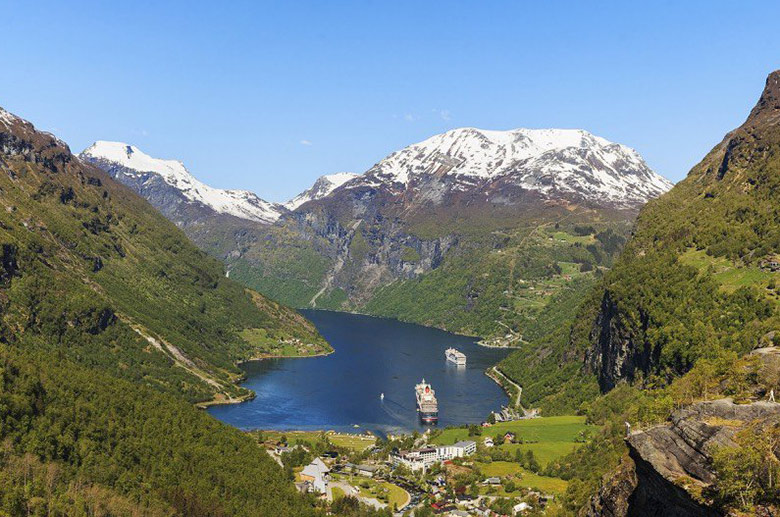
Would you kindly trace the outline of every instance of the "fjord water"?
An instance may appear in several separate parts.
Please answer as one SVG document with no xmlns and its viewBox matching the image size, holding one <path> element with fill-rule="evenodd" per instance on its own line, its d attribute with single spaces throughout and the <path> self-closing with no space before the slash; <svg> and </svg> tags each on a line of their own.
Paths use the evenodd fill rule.
<svg viewBox="0 0 780 517">
<path fill-rule="evenodd" d="M 244 386 L 256 391 L 256 399 L 239 404 L 215 406 L 208 411 L 217 418 L 240 429 L 282 429 L 355 431 L 366 430 L 385 433 L 425 429 L 418 421 L 413 386 L 424 377 L 435 389 L 439 404 L 439 426 L 479 423 L 492 411 L 507 403 L 507 397 L 497 384 L 483 373 L 508 353 L 504 350 L 482 347 L 472 338 L 455 335 L 435 329 L 388 319 L 327 311 L 305 310 L 305 314 L 336 350 L 333 354 L 324 357 L 271 359 L 246 363 L 243 367 L 248 376 Z M 445 360 L 444 351 L 453 346 L 468 355 L 467 367 L 459 367 Z"/>
</svg>

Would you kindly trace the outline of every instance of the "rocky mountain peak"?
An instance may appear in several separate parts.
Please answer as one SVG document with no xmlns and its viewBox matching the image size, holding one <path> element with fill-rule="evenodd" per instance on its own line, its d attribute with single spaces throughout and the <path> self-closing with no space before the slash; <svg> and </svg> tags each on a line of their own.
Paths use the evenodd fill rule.
<svg viewBox="0 0 780 517">
<path fill-rule="evenodd" d="M 765 87 L 758 102 L 751 112 L 746 123 L 751 123 L 754 125 L 759 123 L 770 124 L 774 124 L 780 121 L 780 70 L 776 70 L 770 74 L 767 78 Z"/>
<path fill-rule="evenodd" d="M 321 176 L 318 178 L 312 186 L 284 204 L 287 209 L 294 210 L 305 203 L 314 200 L 320 199 L 328 195 L 334 190 L 347 182 L 360 176 L 361 175 L 349 172 L 340 172 Z"/>
<path fill-rule="evenodd" d="M 551 199 L 566 197 L 598 204 L 606 204 L 627 207 L 636 207 L 668 190 L 673 184 L 651 170 L 636 151 L 626 146 L 612 142 L 580 129 L 517 129 L 505 131 L 487 130 L 467 127 L 456 129 L 437 135 L 393 153 L 370 169 L 361 180 L 350 183 L 350 187 L 383 185 L 408 193 L 416 188 L 430 191 L 429 178 L 437 178 L 448 185 L 437 189 L 439 199 L 447 198 L 442 192 L 472 192 L 503 187 L 532 191 Z"/>
</svg>

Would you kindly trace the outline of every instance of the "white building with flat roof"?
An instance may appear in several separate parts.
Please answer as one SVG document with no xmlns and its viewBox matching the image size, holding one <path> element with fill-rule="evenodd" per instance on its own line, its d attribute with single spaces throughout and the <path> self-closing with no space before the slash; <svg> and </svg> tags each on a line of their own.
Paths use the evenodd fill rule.
<svg viewBox="0 0 780 517">
<path fill-rule="evenodd" d="M 447 460 L 462 457 L 470 456 L 476 452 L 476 442 L 472 441 L 460 441 L 450 445 L 437 446 L 439 460 Z"/>
<path fill-rule="evenodd" d="M 391 455 L 391 462 L 395 465 L 404 465 L 414 471 L 428 468 L 432 465 L 439 462 L 456 458 L 470 456 L 476 452 L 476 443 L 473 441 L 460 441 L 451 445 L 444 445 L 407 451 L 401 451 Z"/>
</svg>

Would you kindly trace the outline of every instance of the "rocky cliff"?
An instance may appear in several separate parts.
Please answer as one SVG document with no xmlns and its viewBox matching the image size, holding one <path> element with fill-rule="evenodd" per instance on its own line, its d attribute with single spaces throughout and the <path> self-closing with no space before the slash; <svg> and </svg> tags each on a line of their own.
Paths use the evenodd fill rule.
<svg viewBox="0 0 780 517">
<path fill-rule="evenodd" d="M 582 513 L 588 516 L 622 517 L 627 516 L 656 516 L 707 517 L 725 514 L 711 495 L 717 479 L 712 466 L 713 453 L 720 448 L 738 446 L 734 439 L 736 433 L 750 425 L 755 426 L 776 425 L 780 420 L 780 404 L 772 402 L 756 402 L 749 404 L 736 404 L 729 399 L 697 403 L 674 412 L 667 423 L 631 434 L 626 441 L 631 459 L 626 458 L 617 472 L 611 474 L 599 493 Z"/>
</svg>

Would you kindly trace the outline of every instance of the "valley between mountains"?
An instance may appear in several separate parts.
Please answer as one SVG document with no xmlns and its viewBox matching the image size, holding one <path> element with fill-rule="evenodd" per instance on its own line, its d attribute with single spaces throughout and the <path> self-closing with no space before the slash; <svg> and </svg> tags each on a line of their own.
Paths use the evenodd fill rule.
<svg viewBox="0 0 780 517">
<path fill-rule="evenodd" d="M 635 151 L 580 130 L 537 130 L 489 131 L 463 127 L 394 152 L 361 175 L 344 173 L 323 176 L 310 188 L 285 204 L 268 204 L 252 193 L 216 190 L 197 182 L 179 162 L 152 158 L 130 144 L 98 141 L 79 155 L 140 193 L 188 234 L 204 250 L 226 262 L 232 278 L 290 306 L 353 311 L 396 318 L 486 338 L 493 345 L 512 346 L 545 333 L 573 304 L 614 260 L 623 245 L 640 205 L 671 188 L 670 183 L 652 171 Z"/>
<path fill-rule="evenodd" d="M 272 203 L 249 191 L 216 189 L 199 181 L 178 161 L 151 157 L 132 144 L 99 140 L 76 156 L 63 141 L 0 108 L 0 507 L 7 515 L 404 515 L 428 515 L 433 511 L 597 516 L 670 515 L 775 515 L 780 507 L 780 406 L 774 400 L 780 384 L 780 71 L 770 74 L 754 109 L 675 186 L 651 169 L 636 151 L 579 129 L 451 130 L 392 153 L 361 174 L 341 172 L 324 176 L 289 202 Z M 485 421 L 419 433 L 382 436 L 315 431 L 240 431 L 195 408 L 250 399 L 240 362 L 257 359 L 323 356 L 335 351 L 310 321 L 292 307 L 326 309 L 390 317 L 458 333 L 461 346 L 487 352 L 464 336 L 478 336 L 502 361 L 486 370 L 512 397 L 503 417 L 485 414 Z M 394 460 L 410 449 L 421 454 L 438 448 L 469 451 L 420 472 Z M 324 468 L 333 484 L 324 493 L 312 487 Z M 440 331 L 427 328 L 420 339 L 446 339 Z M 372 404 L 402 404 L 371 392 Z M 376 378 L 394 373 L 378 361 Z M 357 339 L 353 354 L 366 353 L 365 340 Z M 474 386 L 497 389 L 480 374 Z M 397 330 L 383 319 L 385 338 Z M 293 396 L 279 397 L 280 412 Z"/>
</svg>

